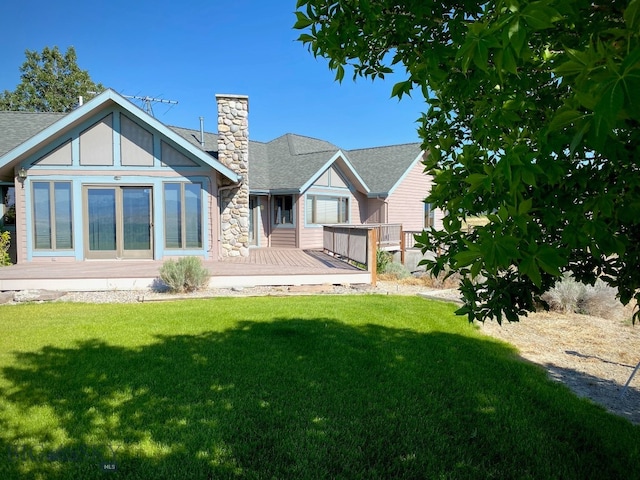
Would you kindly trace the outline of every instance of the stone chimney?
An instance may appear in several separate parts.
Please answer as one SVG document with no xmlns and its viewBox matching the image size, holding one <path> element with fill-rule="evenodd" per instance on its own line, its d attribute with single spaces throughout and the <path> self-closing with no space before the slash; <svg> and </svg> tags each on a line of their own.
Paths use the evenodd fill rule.
<svg viewBox="0 0 640 480">
<path fill-rule="evenodd" d="M 220 253 L 222 257 L 249 256 L 249 214 L 248 155 L 248 97 L 244 95 L 216 95 L 218 110 L 218 160 L 237 174 L 240 178 L 238 184 L 218 185 L 221 216 Z"/>
</svg>

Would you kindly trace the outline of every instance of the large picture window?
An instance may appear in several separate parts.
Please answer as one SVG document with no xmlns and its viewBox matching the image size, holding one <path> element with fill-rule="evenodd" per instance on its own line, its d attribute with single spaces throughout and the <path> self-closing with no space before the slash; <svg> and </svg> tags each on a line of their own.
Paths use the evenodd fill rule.
<svg viewBox="0 0 640 480">
<path fill-rule="evenodd" d="M 275 225 L 293 225 L 294 221 L 293 208 L 293 196 L 289 195 L 277 195 L 273 197 L 273 203 L 274 211 L 273 220 Z"/>
<path fill-rule="evenodd" d="M 169 249 L 183 249 L 202 248 L 203 244 L 202 237 L 202 189 L 200 183 L 165 183 L 164 188 L 164 209 L 165 231 L 165 247 Z"/>
<path fill-rule="evenodd" d="M 70 182 L 44 182 L 36 181 L 32 184 L 34 239 L 34 249 L 39 250 L 69 250 L 73 248 L 72 224 L 72 198 Z"/>
<path fill-rule="evenodd" d="M 313 225 L 338 224 L 349 223 L 349 198 L 347 197 L 320 195 L 307 195 L 306 206 L 306 223 Z"/>
</svg>

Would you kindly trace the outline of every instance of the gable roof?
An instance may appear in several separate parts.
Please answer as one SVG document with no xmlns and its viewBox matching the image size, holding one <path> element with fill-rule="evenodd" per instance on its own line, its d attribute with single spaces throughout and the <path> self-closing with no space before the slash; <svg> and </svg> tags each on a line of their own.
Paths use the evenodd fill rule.
<svg viewBox="0 0 640 480">
<path fill-rule="evenodd" d="M 417 163 L 421 160 L 424 153 L 419 143 L 404 144 L 348 151 L 351 162 L 370 187 L 369 197 L 390 195 L 397 186 Z"/>
<path fill-rule="evenodd" d="M 184 149 L 204 164 L 209 166 L 234 182 L 239 181 L 236 173 L 200 149 L 195 147 L 183 137 L 139 108 L 111 89 L 107 89 L 83 105 L 68 113 L 54 119 L 51 114 L 38 113 L 33 115 L 33 126 L 28 128 L 21 134 L 14 134 L 14 139 L 19 141 L 18 137 L 27 137 L 12 147 L 8 141 L 6 147 L 10 149 L 0 153 L 0 172 L 16 162 L 34 152 L 53 137 L 60 135 L 87 119 L 93 116 L 98 112 L 115 104 L 126 111 L 129 115 L 152 128 Z M 0 121 L 0 126 L 11 121 L 11 117 L 17 112 L 0 112 L 0 117 L 6 117 Z M 42 121 L 35 119 L 43 115 Z M 23 121 L 17 128 L 25 122 Z"/>
<path fill-rule="evenodd" d="M 289 133 L 268 142 L 249 141 L 249 180 L 251 193 L 302 193 L 314 183 L 331 165 L 336 164 L 356 188 L 370 197 L 389 196 L 408 173 L 422 158 L 423 152 L 419 143 L 414 143 L 353 150 L 344 150 L 327 141 Z M 200 144 L 201 132 L 197 130 L 165 125 L 112 90 L 108 89 L 82 106 L 68 113 L 0 112 L 0 172 L 41 146 L 52 137 L 60 134 L 104 108 L 116 104 L 143 123 L 148 125 L 183 148 L 203 163 L 210 166 L 231 180 L 236 182 L 239 178 L 233 171 L 218 161 L 218 134 L 204 131 L 204 145 Z"/>
<path fill-rule="evenodd" d="M 42 113 L 18 111 L 0 111 L 0 142 L 0 156 L 2 156 L 30 138 L 66 115 L 65 113 Z"/>
</svg>

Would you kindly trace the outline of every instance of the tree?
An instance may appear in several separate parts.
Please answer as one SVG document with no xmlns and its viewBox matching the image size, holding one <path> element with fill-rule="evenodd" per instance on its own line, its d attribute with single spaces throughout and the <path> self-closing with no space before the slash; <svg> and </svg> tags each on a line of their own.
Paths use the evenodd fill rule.
<svg viewBox="0 0 640 480">
<path fill-rule="evenodd" d="M 102 85 L 94 83 L 86 70 L 82 70 L 78 67 L 76 53 L 74 47 L 69 47 L 63 56 L 56 45 L 52 49 L 45 47 L 42 52 L 26 50 L 26 60 L 20 68 L 21 76 L 21 82 L 12 93 L 5 90 L 0 96 L 0 110 L 46 112 L 68 112 L 77 106 L 79 95 L 88 98 L 105 89 Z"/>
<path fill-rule="evenodd" d="M 425 265 L 430 272 L 457 271 L 465 276 L 460 288 L 465 303 L 456 313 L 468 315 L 469 321 L 491 319 L 515 321 L 542 302 L 541 296 L 567 271 L 584 284 L 600 278 L 617 289 L 623 304 L 640 296 L 640 0 L 490 0 L 485 2 L 428 0 L 298 0 L 295 28 L 303 30 L 299 38 L 315 56 L 324 57 L 340 82 L 348 69 L 355 77 L 382 78 L 394 69 L 403 69 L 407 79 L 394 85 L 391 96 L 422 94 L 427 102 L 418 130 L 428 154 L 424 169 L 434 176 L 435 186 L 426 201 L 445 210 L 444 231 L 425 231 L 417 238 L 424 251 L 443 247 L 443 254 Z M 487 215 L 490 222 L 469 232 L 460 229 L 465 217 Z"/>
</svg>

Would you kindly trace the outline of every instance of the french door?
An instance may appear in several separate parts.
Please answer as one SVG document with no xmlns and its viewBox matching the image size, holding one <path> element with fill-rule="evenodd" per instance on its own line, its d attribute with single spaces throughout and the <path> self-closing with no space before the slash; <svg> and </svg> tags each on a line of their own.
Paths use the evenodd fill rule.
<svg viewBox="0 0 640 480">
<path fill-rule="evenodd" d="M 85 258 L 90 259 L 140 259 L 153 258 L 152 207 L 152 188 L 147 186 L 85 186 L 83 192 L 85 211 L 84 223 L 85 227 Z"/>
</svg>

